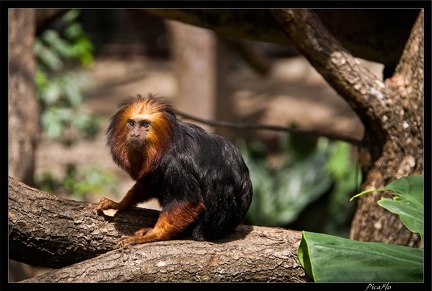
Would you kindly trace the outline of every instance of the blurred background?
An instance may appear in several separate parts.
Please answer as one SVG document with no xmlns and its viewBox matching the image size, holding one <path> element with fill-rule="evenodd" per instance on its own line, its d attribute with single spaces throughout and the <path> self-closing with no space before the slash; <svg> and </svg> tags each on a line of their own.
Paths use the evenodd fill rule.
<svg viewBox="0 0 432 291">
<path fill-rule="evenodd" d="M 319 132 L 345 136 L 358 141 L 363 137 L 363 125 L 349 106 L 294 48 L 267 43 L 224 38 L 209 30 L 159 18 L 138 10 L 107 9 L 101 10 L 51 10 L 38 24 L 33 50 L 37 63 L 36 83 L 43 131 L 36 153 L 34 187 L 70 199 L 98 202 L 103 196 L 119 202 L 134 183 L 130 177 L 113 162 L 106 144 L 105 134 L 110 118 L 116 111 L 119 104 L 129 96 L 155 94 L 169 98 L 177 110 L 200 119 L 228 122 L 239 125 L 270 125 L 302 129 L 309 134 L 295 134 L 284 131 L 214 126 L 178 115 L 180 119 L 195 123 L 232 141 L 241 151 L 250 170 L 254 189 L 254 197 L 250 209 L 243 222 L 247 224 L 282 227 L 292 229 L 327 233 L 347 237 L 356 205 L 348 199 L 358 191 L 361 174 L 357 160 L 357 148 L 350 143 L 320 136 Z M 382 80 L 383 68 L 381 64 L 359 60 Z M 156 201 L 151 201 L 141 206 L 148 208 L 160 209 Z"/>
<path fill-rule="evenodd" d="M 241 129 L 222 126 L 213 126 L 193 120 L 180 119 L 195 123 L 230 140 L 241 149 L 253 176 L 255 191 L 254 204 L 247 219 L 251 224 L 284 226 L 294 222 L 304 207 L 336 190 L 338 182 L 347 186 L 343 195 L 345 200 L 357 186 L 356 148 L 347 143 L 318 136 L 316 132 L 334 133 L 360 140 L 363 134 L 363 126 L 348 104 L 342 99 L 294 48 L 272 44 L 249 41 L 236 42 L 219 36 L 209 30 L 173 21 L 167 21 L 138 10 L 123 10 L 115 9 L 97 10 L 62 10 L 38 27 L 34 50 L 38 66 L 36 81 L 42 109 L 41 119 L 44 132 L 37 152 L 35 181 L 49 192 L 95 202 L 103 195 L 119 201 L 133 184 L 129 176 L 114 164 L 105 143 L 105 133 L 111 116 L 116 112 L 118 105 L 129 96 L 155 94 L 169 98 L 178 111 L 203 119 L 241 124 L 257 124 L 296 127 L 311 132 L 303 135 L 271 130 Z M 314 229 L 325 224 L 325 217 L 305 219 L 305 223 Z M 382 64 L 363 61 L 378 76 L 382 75 Z M 255 59 L 251 61 L 240 46 L 253 52 Z M 159 209 L 157 203 L 147 203 L 146 207 Z M 344 208 L 351 208 L 347 203 Z"/>
</svg>

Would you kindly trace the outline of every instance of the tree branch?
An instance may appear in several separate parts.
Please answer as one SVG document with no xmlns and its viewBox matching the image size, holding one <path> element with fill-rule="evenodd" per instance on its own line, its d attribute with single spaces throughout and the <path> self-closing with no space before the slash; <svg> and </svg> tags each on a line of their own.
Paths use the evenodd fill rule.
<svg viewBox="0 0 432 291">
<path fill-rule="evenodd" d="M 347 50 L 340 43 L 328 30 L 313 11 L 301 9 L 300 10 L 284 9 L 274 9 L 272 13 L 290 39 L 294 41 L 299 52 L 303 54 L 313 66 L 326 80 L 350 105 L 358 115 L 365 126 L 365 130 L 373 129 L 377 132 L 376 137 L 382 136 L 381 127 L 374 125 L 385 123 L 383 111 L 388 108 L 386 106 L 388 103 L 385 84 L 366 68 L 361 65 L 359 61 Z"/>
<path fill-rule="evenodd" d="M 335 37 L 357 57 L 381 63 L 392 68 L 396 66 L 401 55 L 405 44 L 410 32 L 410 28 L 413 24 L 420 9 L 313 9 L 324 24 Z M 167 19 L 175 20 L 213 30 L 221 35 L 231 38 L 237 38 L 274 43 L 285 45 L 295 45 L 296 40 L 286 37 L 272 17 L 270 10 L 266 9 L 143 9 L 144 12 Z M 385 39 L 385 45 L 382 44 Z"/>
<path fill-rule="evenodd" d="M 29 264 L 63 269 L 54 270 L 21 282 L 192 282 L 196 281 L 207 282 L 237 281 L 304 282 L 308 280 L 298 260 L 297 251 L 301 238 L 301 232 L 274 228 L 240 225 L 231 235 L 213 242 L 201 242 L 185 239 L 137 245 L 125 250 L 113 250 L 114 245 L 121 236 L 129 234 L 142 227 L 153 226 L 159 214 L 157 210 L 135 209 L 125 211 L 110 220 L 96 214 L 96 204 L 63 199 L 30 187 L 9 176 L 9 258 Z"/>
<path fill-rule="evenodd" d="M 180 111 L 176 110 L 176 115 L 180 116 L 186 119 L 195 121 L 204 124 L 212 126 L 231 127 L 229 128 L 252 130 L 262 130 L 283 131 L 291 133 L 304 134 L 304 135 L 323 136 L 331 139 L 344 141 L 356 146 L 360 146 L 361 142 L 360 140 L 345 135 L 334 133 L 326 132 L 319 130 L 308 130 L 292 127 L 288 127 L 275 125 L 257 124 L 233 123 L 234 122 L 219 121 L 200 118 Z"/>
<path fill-rule="evenodd" d="M 124 234 L 131 234 L 140 228 L 147 226 L 153 226 L 160 212 L 153 210 L 130 210 L 122 213 L 113 219 L 109 219 L 96 215 L 96 205 L 92 203 L 63 199 L 51 194 L 38 190 L 9 177 L 8 203 L 9 207 L 9 258 L 32 265 L 55 268 L 62 267 L 95 257 L 100 254 L 113 250 L 117 240 Z"/>
</svg>

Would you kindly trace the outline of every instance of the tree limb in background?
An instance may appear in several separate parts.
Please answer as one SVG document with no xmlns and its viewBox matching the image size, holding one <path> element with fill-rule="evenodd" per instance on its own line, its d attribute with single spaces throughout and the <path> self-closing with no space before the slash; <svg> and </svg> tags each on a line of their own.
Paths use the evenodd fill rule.
<svg viewBox="0 0 432 291">
<path fill-rule="evenodd" d="M 228 127 L 230 128 L 252 130 L 264 130 L 283 131 L 291 133 L 303 134 L 306 135 L 321 136 L 336 140 L 344 141 L 351 144 L 356 146 L 360 146 L 361 142 L 360 140 L 345 135 L 317 130 L 309 130 L 292 127 L 288 127 L 275 125 L 257 124 L 253 124 L 237 123 L 222 121 L 210 120 L 201 118 L 182 112 L 175 110 L 177 115 L 182 117 L 185 119 L 191 120 L 208 125 L 213 126 Z"/>
<path fill-rule="evenodd" d="M 336 38 L 357 57 L 381 63 L 387 67 L 394 68 L 398 62 L 410 33 L 410 29 L 418 15 L 419 9 L 312 9 L 323 23 Z M 295 41 L 286 36 L 274 20 L 270 10 L 266 9 L 143 9 L 144 12 L 167 19 L 174 20 L 210 29 L 226 37 L 254 40 L 291 46 L 295 45 Z"/>
</svg>

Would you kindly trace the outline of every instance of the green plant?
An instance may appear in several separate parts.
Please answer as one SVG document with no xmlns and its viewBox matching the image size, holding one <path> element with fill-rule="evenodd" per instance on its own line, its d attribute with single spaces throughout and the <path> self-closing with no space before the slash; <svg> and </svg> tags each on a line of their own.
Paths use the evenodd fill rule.
<svg viewBox="0 0 432 291">
<path fill-rule="evenodd" d="M 37 182 L 41 190 L 45 191 L 49 193 L 60 194 L 70 196 L 74 199 L 79 200 L 86 200 L 86 195 L 94 195 L 103 194 L 108 192 L 116 194 L 117 188 L 116 189 L 117 179 L 113 172 L 101 171 L 98 166 L 79 167 L 79 168 L 72 164 L 68 164 L 64 176 L 61 178 L 54 177 L 50 171 L 44 172 L 41 177 L 38 177 Z"/>
<path fill-rule="evenodd" d="M 281 155 L 276 158 L 274 163 L 269 164 L 265 146 L 261 143 L 256 141 L 247 145 L 242 141 L 238 141 L 238 146 L 249 168 L 254 189 L 254 195 L 253 200 L 244 222 L 250 224 L 272 226 L 284 226 L 295 220 L 306 207 L 327 193 L 329 202 L 319 207 L 325 208 L 327 214 L 325 228 L 331 232 L 337 232 L 349 218 L 355 209 L 349 205 L 347 193 L 353 193 L 359 183 L 359 179 L 356 180 L 357 166 L 350 158 L 350 145 L 343 142 L 331 142 L 326 138 L 322 137 L 316 140 L 306 136 L 289 134 L 283 134 L 280 141 Z"/>
<path fill-rule="evenodd" d="M 389 244 L 370 242 L 361 242 L 324 234 L 308 232 L 304 231 L 298 251 L 299 260 L 308 275 L 316 282 L 423 282 L 423 262 L 424 250 L 421 249 Z M 424 229 L 424 203 L 423 176 L 410 176 L 401 178 L 381 189 L 364 191 L 352 197 L 352 199 L 371 192 L 390 191 L 395 197 L 394 199 L 384 198 L 378 201 L 379 205 L 392 212 L 399 215 L 404 225 L 413 232 L 419 234 L 423 243 Z"/>
<path fill-rule="evenodd" d="M 33 49 L 37 62 L 37 70 L 35 78 L 37 89 L 37 95 L 41 104 L 41 121 L 44 132 L 48 138 L 58 140 L 67 145 L 73 144 L 81 134 L 85 138 L 93 138 L 99 129 L 101 122 L 99 118 L 91 114 L 82 106 L 85 99 L 82 92 L 83 87 L 89 82 L 89 77 L 81 70 L 72 70 L 70 66 L 87 67 L 93 62 L 93 48 L 89 38 L 78 21 L 79 10 L 71 9 L 60 19 L 63 26 L 62 34 L 50 28 L 42 32 L 40 36 L 36 37 Z"/>
<path fill-rule="evenodd" d="M 43 30 L 35 40 L 33 51 L 37 61 L 37 70 L 35 78 L 37 89 L 37 94 L 41 107 L 41 123 L 45 137 L 60 142 L 65 145 L 72 146 L 81 138 L 90 139 L 95 137 L 101 126 L 101 119 L 93 114 L 83 106 L 85 101 L 83 90 L 90 81 L 85 71 L 93 63 L 93 47 L 89 37 L 78 20 L 80 10 L 71 9 L 61 17 L 58 30 L 49 29 Z M 96 167 L 77 168 L 75 164 L 66 165 L 64 176 L 60 178 L 53 176 L 51 172 L 47 171 L 35 179 L 43 190 L 51 193 L 71 195 L 75 199 L 83 199 L 86 194 L 96 194 L 108 191 L 115 191 L 114 185 L 115 179 L 114 175 L 100 170 Z"/>
</svg>

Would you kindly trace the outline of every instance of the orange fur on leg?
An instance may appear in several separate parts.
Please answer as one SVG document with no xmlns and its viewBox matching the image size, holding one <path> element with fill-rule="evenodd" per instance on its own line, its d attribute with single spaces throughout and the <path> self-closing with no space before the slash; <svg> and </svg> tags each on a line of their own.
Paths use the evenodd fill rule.
<svg viewBox="0 0 432 291">
<path fill-rule="evenodd" d="M 192 223 L 193 223 L 200 213 L 205 207 L 202 202 L 191 202 L 187 201 L 185 202 L 177 203 L 174 205 L 170 205 L 167 210 L 163 210 L 156 224 L 153 228 L 145 228 L 137 231 L 134 236 L 127 236 L 121 239 L 117 245 L 118 248 L 126 248 L 131 245 L 156 241 L 160 241 L 169 240 L 179 234 Z"/>
</svg>

